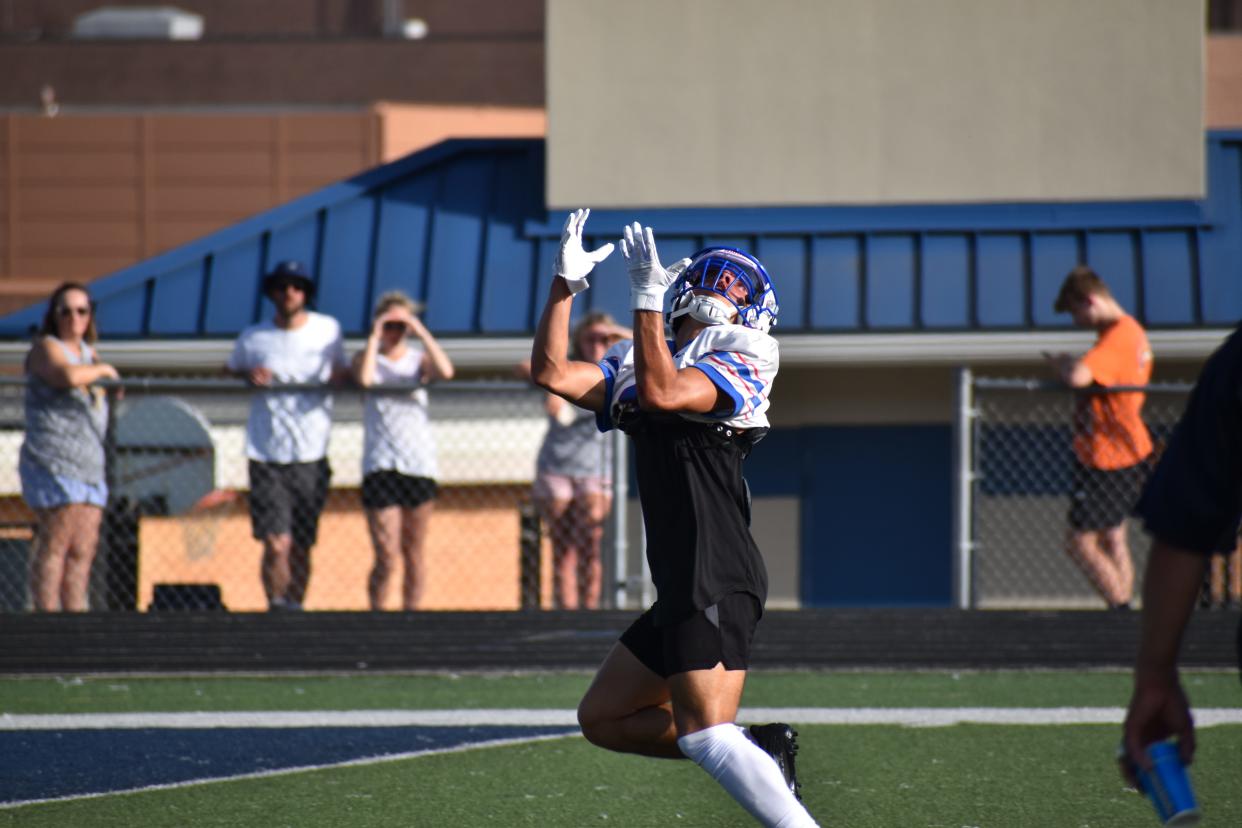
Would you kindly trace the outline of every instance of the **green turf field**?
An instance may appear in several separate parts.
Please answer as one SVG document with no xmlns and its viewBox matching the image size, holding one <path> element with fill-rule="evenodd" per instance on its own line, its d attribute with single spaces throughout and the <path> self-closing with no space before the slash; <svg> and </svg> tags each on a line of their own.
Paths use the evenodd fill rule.
<svg viewBox="0 0 1242 828">
<path fill-rule="evenodd" d="M 0 826 L 417 826 L 734 826 L 752 825 L 748 817 L 693 764 L 608 754 L 573 736 L 528 744 L 444 754 L 388 762 L 0 810 Z M 930 828 L 1139 828 L 1158 825 L 1147 801 L 1123 787 L 1111 759 L 1120 731 L 1116 725 L 966 725 L 943 727 L 800 725 L 799 771 L 808 808 L 824 826 L 916 826 Z M 0 679 L 0 713 L 281 710 L 572 708 L 589 677 L 583 673 L 480 676 Z M 1121 707 L 1128 697 L 1129 676 L 1122 672 L 756 673 L 743 702 L 751 707 Z M 1199 756 L 1192 772 L 1208 827 L 1242 825 L 1242 725 L 1201 728 Z M 1188 689 L 1197 707 L 1238 708 L 1242 703 L 1237 673 L 1188 673 Z"/>
</svg>

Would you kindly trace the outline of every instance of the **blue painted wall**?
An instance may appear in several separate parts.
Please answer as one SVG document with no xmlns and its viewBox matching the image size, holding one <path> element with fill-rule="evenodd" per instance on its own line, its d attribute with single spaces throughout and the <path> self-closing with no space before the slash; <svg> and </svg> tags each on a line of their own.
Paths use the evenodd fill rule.
<svg viewBox="0 0 1242 828">
<path fill-rule="evenodd" d="M 714 242 L 750 248 L 770 266 L 782 301 L 779 332 L 974 331 L 1067 327 L 1069 317 L 1052 314 L 1052 299 L 1064 273 L 1079 260 L 1096 265 L 1124 304 L 1152 328 L 1221 326 L 1242 317 L 1242 132 L 1207 134 L 1208 196 L 1200 201 L 597 211 L 590 220 L 591 244 L 614 239 L 626 222 L 637 219 L 656 228 L 661 253 L 668 261 Z M 337 316 L 351 335 L 363 334 L 375 296 L 397 286 L 426 301 L 429 326 L 443 337 L 531 333 L 547 284 L 563 218 L 543 206 L 544 142 L 528 140 L 448 141 L 287 204 L 94 282 L 101 329 L 107 338 L 230 337 L 266 313 L 259 291 L 260 275 L 276 260 L 296 257 L 309 263 L 319 279 L 319 308 Z M 599 267 L 579 312 L 595 307 L 626 315 L 627 284 L 619 254 Z M 35 307 L 0 318 L 0 337 L 23 338 L 42 310 Z"/>
<path fill-rule="evenodd" d="M 801 602 L 805 606 L 950 606 L 952 602 L 952 468 L 952 434 L 950 426 L 833 426 L 800 428 L 794 449 L 785 459 L 788 469 L 800 469 L 802 498 Z"/>
</svg>

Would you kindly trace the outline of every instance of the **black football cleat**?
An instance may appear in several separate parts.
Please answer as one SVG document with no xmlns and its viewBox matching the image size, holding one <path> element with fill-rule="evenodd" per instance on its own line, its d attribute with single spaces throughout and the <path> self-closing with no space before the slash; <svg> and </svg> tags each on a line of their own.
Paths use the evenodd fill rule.
<svg viewBox="0 0 1242 828">
<path fill-rule="evenodd" d="M 761 724 L 748 727 L 748 733 L 752 741 L 771 756 L 779 767 L 790 790 L 799 801 L 801 801 L 800 789 L 801 785 L 797 780 L 795 762 L 798 746 L 796 739 L 797 733 L 790 725 L 782 723 Z"/>
</svg>

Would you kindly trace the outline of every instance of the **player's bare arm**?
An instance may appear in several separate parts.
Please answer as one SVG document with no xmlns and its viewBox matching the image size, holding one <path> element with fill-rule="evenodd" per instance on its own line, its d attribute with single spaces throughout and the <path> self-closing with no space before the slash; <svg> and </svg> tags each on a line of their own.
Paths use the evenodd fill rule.
<svg viewBox="0 0 1242 828">
<path fill-rule="evenodd" d="M 556 278 L 552 280 L 547 301 L 536 330 L 531 355 L 531 380 L 542 388 L 588 410 L 599 411 L 606 405 L 604 376 L 597 365 L 569 359 L 569 331 L 573 297 L 588 286 L 586 278 L 594 267 L 611 253 L 614 246 L 610 243 L 588 252 L 582 247 L 582 233 L 590 210 L 581 209 L 570 213 L 563 230 L 561 243 L 556 262 Z"/>
<path fill-rule="evenodd" d="M 635 378 L 640 408 L 650 411 L 708 413 L 728 407 L 730 403 L 727 397 L 701 370 L 692 367 L 677 369 L 669 353 L 664 337 L 662 315 L 647 311 L 635 311 Z"/>
</svg>

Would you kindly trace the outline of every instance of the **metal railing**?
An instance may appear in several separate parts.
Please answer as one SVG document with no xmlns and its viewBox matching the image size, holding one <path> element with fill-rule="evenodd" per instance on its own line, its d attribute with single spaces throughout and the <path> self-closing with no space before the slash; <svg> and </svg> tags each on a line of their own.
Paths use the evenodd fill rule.
<svg viewBox="0 0 1242 828">
<path fill-rule="evenodd" d="M 90 610 L 138 610 L 222 607 L 235 612 L 269 610 L 261 569 L 265 546 L 253 533 L 245 430 L 250 404 L 259 393 L 327 394 L 332 400 L 332 422 L 327 452 L 331 478 L 311 553 L 304 610 L 400 609 L 404 606 L 400 566 L 379 588 L 372 586 L 380 534 L 361 501 L 365 401 L 368 395 L 393 399 L 426 392 L 439 489 L 425 533 L 418 609 L 471 610 L 552 607 L 551 545 L 531 501 L 537 454 L 547 426 L 542 391 L 516 381 L 453 381 L 419 389 L 390 385 L 380 389 L 286 385 L 263 391 L 231 378 L 130 377 L 105 384 L 111 401 L 106 446 L 109 493 L 89 578 Z M 24 378 L 0 378 L 0 613 L 33 609 L 31 570 L 39 515 L 24 502 L 18 466 L 24 431 Z M 604 607 L 637 606 L 643 584 L 626 539 L 625 441 L 610 434 L 616 459 L 611 470 L 615 495 L 602 546 Z"/>
</svg>

